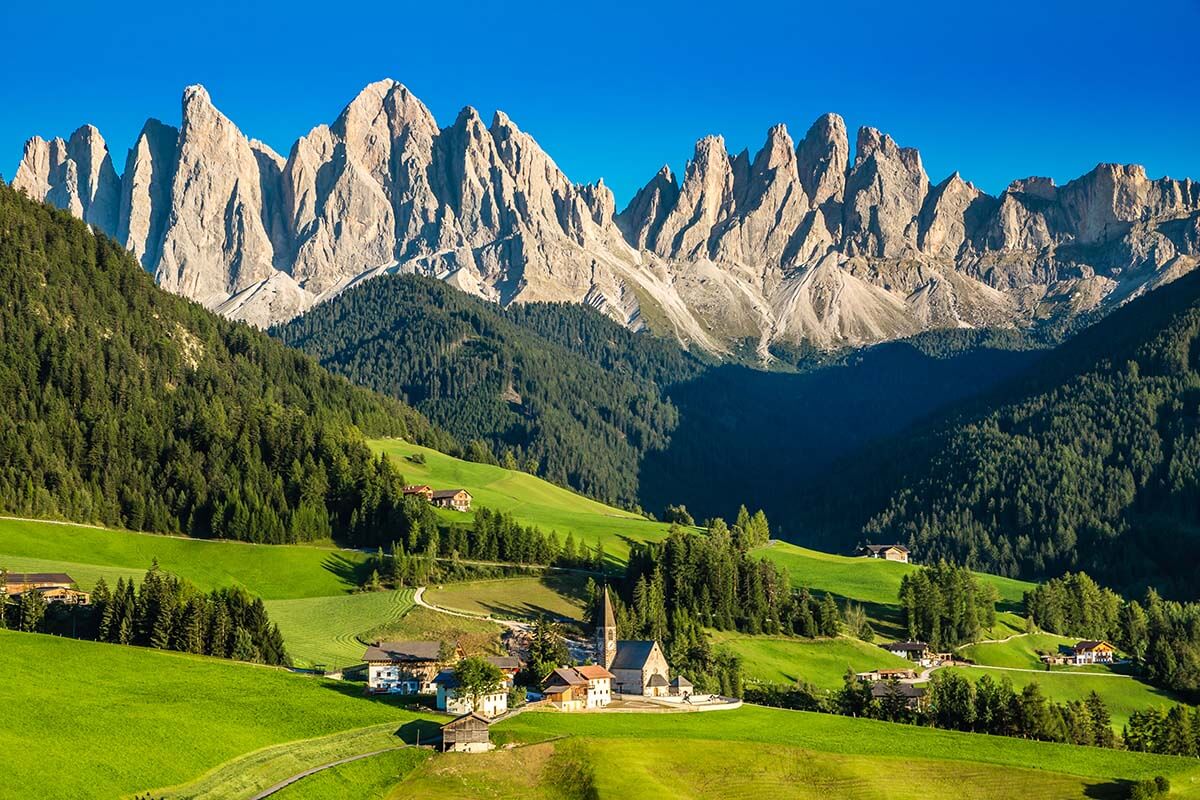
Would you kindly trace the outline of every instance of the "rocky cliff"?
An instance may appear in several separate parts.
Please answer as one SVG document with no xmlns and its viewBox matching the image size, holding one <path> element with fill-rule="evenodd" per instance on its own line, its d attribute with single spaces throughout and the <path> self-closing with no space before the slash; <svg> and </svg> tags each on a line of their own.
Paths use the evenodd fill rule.
<svg viewBox="0 0 1200 800">
<path fill-rule="evenodd" d="M 1015 181 L 998 198 L 986 195 L 956 173 L 932 185 L 917 151 L 870 127 L 859 130 L 853 154 L 842 118 L 824 114 L 797 143 L 782 125 L 773 127 L 758 153 L 730 154 L 719 135 L 699 141 L 681 179 L 664 166 L 619 214 L 604 183 L 574 185 L 530 136 L 499 111 L 488 125 L 469 107 L 444 129 L 407 87 L 387 79 L 367 86 L 331 124 L 318 126 L 295 142 L 286 158 L 243 134 L 198 85 L 184 90 L 180 128 L 148 120 L 118 177 L 100 131 L 85 125 L 67 140 L 31 138 L 12 184 L 32 197 L 59 205 L 123 242 L 164 287 L 258 326 L 284 320 L 368 277 L 389 271 L 420 272 L 500 303 L 549 300 L 588 303 L 634 329 L 648 325 L 715 353 L 752 339 L 765 358 L 772 342 L 805 342 L 825 348 L 876 342 L 938 327 L 1033 324 L 1046 318 L 1120 302 L 1193 269 L 1200 258 L 1200 186 L 1187 180 L 1149 179 L 1141 167 L 1104 164 L 1062 187 L 1038 177 Z"/>
</svg>

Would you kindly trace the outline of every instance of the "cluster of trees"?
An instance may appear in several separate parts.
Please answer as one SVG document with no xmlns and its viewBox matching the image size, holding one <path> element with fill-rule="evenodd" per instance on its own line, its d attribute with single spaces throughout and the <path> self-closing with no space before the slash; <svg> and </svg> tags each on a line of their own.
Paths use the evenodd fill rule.
<svg viewBox="0 0 1200 800">
<path fill-rule="evenodd" d="M 844 520 L 863 522 L 863 529 L 844 531 L 846 543 L 860 537 L 911 542 L 930 560 L 944 558 L 998 574 L 1037 578 L 1083 569 L 1119 589 L 1138 589 L 1152 583 L 1168 596 L 1187 596 L 1200 563 L 1200 552 L 1189 546 L 1200 516 L 1200 423 L 1193 402 L 1200 356 L 1200 275 L 1188 275 L 1146 298 L 1126 305 L 1045 357 L 1035 368 L 991 398 L 958 408 L 945 420 L 863 456 L 855 481 L 839 475 L 842 485 L 855 488 L 829 513 L 846 512 Z"/>
<path fill-rule="evenodd" d="M 271 333 L 320 360 L 323 365 L 363 385 L 410 403 L 468 445 L 463 456 L 522 469 L 603 500 L 628 507 L 637 505 L 639 464 L 646 451 L 665 448 L 679 416 L 663 387 L 696 374 L 704 365 L 672 341 L 643 336 L 627 330 L 589 308 L 576 304 L 523 304 L 506 309 L 469 296 L 443 282 L 415 276 L 386 276 L 346 293 Z"/>
<path fill-rule="evenodd" d="M 1142 752 L 1200 758 L 1200 708 L 1176 705 L 1169 709 L 1155 708 L 1133 712 L 1123 731 L 1123 739 L 1127 749 Z"/>
<path fill-rule="evenodd" d="M 821 603 L 811 599 L 802 605 L 790 586 L 786 572 L 768 560 L 748 555 L 724 521 L 712 520 L 705 535 L 694 535 L 674 526 L 665 541 L 633 545 L 626 567 L 618 610 L 618 624 L 623 630 L 665 640 L 671 617 L 679 611 L 708 627 L 752 633 L 792 633 L 805 614 L 820 614 Z"/>
<path fill-rule="evenodd" d="M 1025 594 L 1025 605 L 1031 620 L 1042 629 L 1058 634 L 1110 641 L 1123 653 L 1135 661 L 1148 681 L 1156 685 L 1193 696 L 1200 696 L 1200 604 L 1164 600 L 1153 588 L 1147 590 L 1142 600 L 1125 600 L 1109 589 L 1101 587 L 1085 573 L 1070 574 L 1044 582 Z"/>
<path fill-rule="evenodd" d="M 88 605 L 47 604 L 37 592 L 24 592 L 18 600 L 0 606 L 0 625 L 30 632 L 53 633 L 100 641 L 178 651 L 276 665 L 290 664 L 281 633 L 269 617 L 261 598 L 252 597 L 239 587 L 202 592 L 190 583 L 161 570 L 156 560 L 138 587 L 133 580 L 119 579 L 111 589 L 103 577 L 97 582 Z"/>
<path fill-rule="evenodd" d="M 840 690 L 831 694 L 806 684 L 784 686 L 767 684 L 747 687 L 746 699 L 759 704 L 916 724 L 954 730 L 1112 748 L 1121 745 L 1112 728 L 1110 713 L 1102 698 L 1093 692 L 1083 700 L 1060 703 L 1049 700 L 1035 681 L 1017 691 L 1008 677 L 996 681 L 988 674 L 974 682 L 958 672 L 944 671 L 936 673 L 927 688 L 927 697 L 922 705 L 912 709 L 898 682 L 892 681 L 880 698 L 873 695 L 871 682 L 860 679 L 850 670 Z"/>
<path fill-rule="evenodd" d="M 994 587 L 984 583 L 969 569 L 940 561 L 934 565 L 925 567 L 902 577 L 900 589 L 900 603 L 904 611 L 908 634 L 911 639 L 924 641 L 937 649 L 949 648 L 977 639 L 980 631 L 991 628 L 995 623 L 995 605 L 999 595 Z"/>
<path fill-rule="evenodd" d="M 401 479 L 394 469 L 370 452 L 362 435 L 401 436 L 439 447 L 454 447 L 454 441 L 405 404 L 353 386 L 264 334 L 209 313 L 196 304 L 161 290 L 125 249 L 64 212 L 34 202 L 0 184 L 0 367 L 0 511 L 93 522 L 139 530 L 279 543 L 333 537 L 356 543 L 392 540 Z"/>
</svg>

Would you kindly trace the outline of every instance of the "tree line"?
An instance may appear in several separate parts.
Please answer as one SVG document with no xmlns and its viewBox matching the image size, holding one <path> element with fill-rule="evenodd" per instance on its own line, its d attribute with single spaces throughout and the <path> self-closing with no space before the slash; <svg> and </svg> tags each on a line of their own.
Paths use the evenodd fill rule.
<svg viewBox="0 0 1200 800">
<path fill-rule="evenodd" d="M 904 575 L 901 581 L 899 599 L 904 612 L 909 638 L 926 642 L 936 649 L 947 649 L 978 639 L 981 631 L 989 629 L 995 624 L 995 607 L 998 597 L 995 587 L 984 583 L 969 569 L 941 561 Z"/>
<path fill-rule="evenodd" d="M 228 321 L 185 299 L 163 292 L 124 248 L 62 211 L 30 201 L 7 186 L 0 186 L 0 363 L 0 510 L 14 514 L 85 521 L 138 530 L 276 543 L 334 538 L 355 544 L 391 541 L 401 499 L 402 480 L 394 467 L 368 450 L 363 435 L 398 436 L 450 450 L 458 445 L 404 403 L 358 388 L 249 326 Z"/>
<path fill-rule="evenodd" d="M 1154 588 L 1147 589 L 1142 600 L 1126 600 L 1112 590 L 1100 586 L 1085 573 L 1068 574 L 1040 584 L 1025 595 L 1025 606 L 1031 620 L 1040 628 L 1057 634 L 1109 641 L 1131 658 L 1149 683 L 1194 697 L 1200 697 L 1200 603 L 1164 600 Z"/>
<path fill-rule="evenodd" d="M 271 622 L 262 600 L 237 587 L 201 592 L 191 583 L 161 570 L 156 559 L 138 587 L 133 579 L 120 578 L 111 589 L 104 578 L 98 579 L 89 604 L 46 603 L 37 591 L 24 591 L 18 600 L 0 605 L 0 625 L 28 632 L 52 633 L 105 642 L 170 650 L 273 665 L 286 665 L 290 663 L 279 628 Z"/>
</svg>

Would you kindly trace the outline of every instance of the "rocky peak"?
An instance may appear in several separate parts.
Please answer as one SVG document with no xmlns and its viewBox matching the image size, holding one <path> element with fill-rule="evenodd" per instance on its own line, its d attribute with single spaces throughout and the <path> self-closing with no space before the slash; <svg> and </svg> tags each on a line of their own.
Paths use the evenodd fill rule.
<svg viewBox="0 0 1200 800">
<path fill-rule="evenodd" d="M 855 164 L 847 179 L 845 194 L 845 242 L 850 255 L 858 254 L 887 258 L 897 258 L 915 250 L 917 246 L 917 217 L 923 205 L 929 184 L 917 149 L 899 147 L 891 137 L 873 128 L 862 127 L 858 134 Z"/>
<path fill-rule="evenodd" d="M 12 184 L 34 198 L 44 199 L 70 212 L 109 235 L 117 235 L 120 213 L 120 180 L 115 171 L 106 143 L 98 130 L 93 125 L 84 125 L 73 132 L 67 141 L 58 138 L 48 141 L 33 136 L 26 144 L 22 159 Z"/>
<path fill-rule="evenodd" d="M 842 202 L 849 159 L 848 137 L 844 121 L 839 115 L 830 113 L 822 116 L 814 122 L 797 148 L 798 171 L 801 183 L 812 205 L 821 206 L 831 201 Z"/>
<path fill-rule="evenodd" d="M 660 229 L 670 210 L 674 208 L 678 200 L 680 188 L 669 166 L 664 165 L 647 184 L 638 191 L 628 205 L 616 218 L 616 222 L 630 244 L 637 249 L 650 249 L 656 240 Z"/>
<path fill-rule="evenodd" d="M 995 202 L 970 183 L 963 180 L 959 173 L 955 172 L 929 192 L 921 213 L 919 243 L 921 251 L 938 257 L 955 258 L 960 251 L 977 233 L 985 213 Z"/>
<path fill-rule="evenodd" d="M 146 269 L 153 270 L 157 264 L 166 222 L 171 205 L 170 191 L 174 177 L 179 130 L 150 118 L 143 127 L 133 148 L 128 151 L 122 182 L 120 216 L 117 235 L 118 240 L 124 242 Z"/>
<path fill-rule="evenodd" d="M 692 258 L 705 253 L 710 234 L 714 226 L 732 213 L 734 208 L 735 186 L 733 166 L 722 136 L 707 136 L 697 142 L 693 157 L 688 163 L 676 205 L 667 214 L 651 249 L 665 257 L 678 258 Z"/>
<path fill-rule="evenodd" d="M 1039 199 L 1052 202 L 1056 200 L 1058 190 L 1052 178 L 1035 176 L 1012 181 L 1005 192 L 1020 194 Z"/>
</svg>

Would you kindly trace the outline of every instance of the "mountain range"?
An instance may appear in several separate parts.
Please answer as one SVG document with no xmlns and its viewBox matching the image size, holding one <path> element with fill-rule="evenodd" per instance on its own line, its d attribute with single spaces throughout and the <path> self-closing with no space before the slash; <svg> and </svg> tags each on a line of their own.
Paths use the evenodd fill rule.
<svg viewBox="0 0 1200 800">
<path fill-rule="evenodd" d="M 149 119 L 118 173 L 107 145 L 97 128 L 84 125 L 66 140 L 30 138 L 12 184 L 30 196 L 69 210 L 126 246 L 163 287 L 260 327 L 287 320 L 369 277 L 386 272 L 426 274 L 500 304 L 553 301 L 588 304 L 634 330 L 648 328 L 720 356 L 750 343 L 764 361 L 774 346 L 801 344 L 827 349 L 906 337 L 929 329 L 1024 326 L 1111 307 L 1192 270 L 1200 259 L 1200 185 L 1188 180 L 1150 179 L 1140 166 L 1104 164 L 1059 188 L 1048 177 L 1019 179 L 994 198 L 955 174 L 931 184 L 917 151 L 872 128 L 859 129 L 853 154 L 842 118 L 824 114 L 797 143 L 782 124 L 772 128 L 759 152 L 731 154 L 719 135 L 700 139 L 681 179 L 664 166 L 619 213 L 605 184 L 573 184 L 535 140 L 499 111 L 488 125 L 469 107 L 445 128 L 405 86 L 387 79 L 369 85 L 328 125 L 319 125 L 293 143 L 287 158 L 242 133 L 198 85 L 184 90 L 179 128 Z"/>
</svg>

